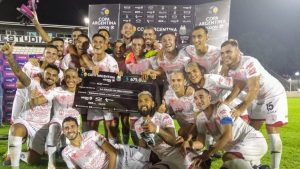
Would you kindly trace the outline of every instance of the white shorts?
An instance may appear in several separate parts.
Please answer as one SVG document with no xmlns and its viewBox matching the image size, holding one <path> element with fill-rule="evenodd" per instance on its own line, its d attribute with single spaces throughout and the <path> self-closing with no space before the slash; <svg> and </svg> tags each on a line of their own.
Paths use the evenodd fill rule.
<svg viewBox="0 0 300 169">
<path fill-rule="evenodd" d="M 118 152 L 117 153 L 117 162 L 116 169 L 145 169 L 147 168 L 152 164 L 149 162 L 151 151 L 143 148 L 131 145 L 128 145 L 116 144 L 114 145 Z"/>
<path fill-rule="evenodd" d="M 87 121 L 88 120 L 96 120 L 94 121 L 101 120 L 114 120 L 112 119 L 117 118 L 119 117 L 119 113 L 115 112 L 110 112 L 97 109 L 88 109 Z"/>
<path fill-rule="evenodd" d="M 39 128 L 32 124 L 32 123 L 25 120 L 21 118 L 20 118 L 16 120 L 15 119 L 14 124 L 18 124 L 17 123 L 24 125 L 27 131 L 27 132 L 29 139 L 29 148 L 37 152 L 37 153 L 42 155 L 44 153 L 45 147 L 46 138 L 48 133 L 48 128 L 49 128 L 48 124 L 45 125 Z"/>
<path fill-rule="evenodd" d="M 265 101 L 254 101 L 252 105 L 251 112 L 249 112 L 250 118 L 250 119 L 265 120 L 267 125 L 270 125 L 276 127 L 280 127 L 288 123 L 288 116 L 287 97 L 285 92 L 281 94 L 272 98 L 264 100 Z"/>
<path fill-rule="evenodd" d="M 244 160 L 248 161 L 252 164 L 260 164 L 260 159 L 266 154 L 268 147 L 266 140 L 262 134 L 262 133 L 253 129 L 253 132 L 249 133 L 247 137 L 243 139 L 244 140 L 230 147 L 226 152 L 229 152 L 234 154 L 241 155 Z"/>
</svg>

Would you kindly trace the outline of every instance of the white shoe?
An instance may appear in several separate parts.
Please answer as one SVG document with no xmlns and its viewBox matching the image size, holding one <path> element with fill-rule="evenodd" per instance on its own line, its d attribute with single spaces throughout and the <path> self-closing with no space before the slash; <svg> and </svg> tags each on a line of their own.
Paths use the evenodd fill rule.
<svg viewBox="0 0 300 169">
<path fill-rule="evenodd" d="M 24 162 L 28 164 L 28 158 L 29 152 L 21 152 L 20 156 L 20 160 L 22 160 Z"/>
</svg>

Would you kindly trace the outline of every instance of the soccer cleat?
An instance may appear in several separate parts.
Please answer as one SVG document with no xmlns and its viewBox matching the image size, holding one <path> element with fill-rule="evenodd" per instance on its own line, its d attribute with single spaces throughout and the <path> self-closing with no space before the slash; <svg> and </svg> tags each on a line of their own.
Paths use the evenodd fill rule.
<svg viewBox="0 0 300 169">
<path fill-rule="evenodd" d="M 28 158 L 29 152 L 21 152 L 20 156 L 20 160 L 22 160 L 24 162 L 28 164 Z"/>
<path fill-rule="evenodd" d="M 11 164 L 11 160 L 10 155 L 6 153 L 6 154 L 3 155 L 3 166 L 10 166 Z"/>
</svg>

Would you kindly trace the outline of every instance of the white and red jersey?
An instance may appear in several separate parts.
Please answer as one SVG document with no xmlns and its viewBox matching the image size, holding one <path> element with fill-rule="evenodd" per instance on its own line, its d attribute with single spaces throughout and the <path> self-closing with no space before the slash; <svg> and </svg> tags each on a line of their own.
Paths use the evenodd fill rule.
<svg viewBox="0 0 300 169">
<path fill-rule="evenodd" d="M 262 100 L 276 96 L 281 94 L 285 92 L 285 90 L 281 83 L 264 69 L 263 67 L 257 59 L 250 56 L 247 56 L 241 55 L 241 58 L 239 66 L 234 70 L 229 70 L 228 75 L 234 79 L 237 80 L 243 81 L 245 82 L 252 77 L 260 77 L 259 83 L 260 87 L 259 92 L 256 99 L 258 100 Z M 246 92 L 248 92 L 248 87 L 246 87 Z"/>
<path fill-rule="evenodd" d="M 220 64 L 221 58 L 220 49 L 216 47 L 211 45 L 207 45 L 208 49 L 207 53 L 206 53 L 202 56 L 198 56 L 196 49 L 194 45 L 190 45 L 180 51 L 181 54 L 189 56 L 191 58 L 191 62 L 195 62 L 205 68 L 207 73 L 211 73 L 216 74 L 218 73 L 220 68 Z"/>
<path fill-rule="evenodd" d="M 33 65 L 29 62 L 28 62 L 23 66 L 22 71 L 30 78 L 34 78 L 38 76 L 38 74 L 42 73 L 43 72 L 43 68 L 42 70 L 39 66 L 35 66 Z"/>
<path fill-rule="evenodd" d="M 60 63 L 60 67 L 61 69 L 66 70 L 70 68 L 76 68 L 75 64 L 72 62 L 72 58 L 70 54 L 68 54 L 64 56 Z"/>
<path fill-rule="evenodd" d="M 203 134 L 210 134 L 216 141 L 220 139 L 224 132 L 224 125 L 232 125 L 232 138 L 230 142 L 226 145 L 225 150 L 230 148 L 231 146 L 243 141 L 248 135 L 257 135 L 257 137 L 263 137 L 263 135 L 245 122 L 239 117 L 235 119 L 231 116 L 231 110 L 227 105 L 223 104 L 219 106 L 214 108 L 213 113 L 210 118 L 209 120 L 204 112 L 199 113 L 196 119 L 196 124 L 198 133 Z"/>
<path fill-rule="evenodd" d="M 74 102 L 74 100 L 75 92 L 71 92 L 61 87 L 56 87 L 52 92 L 45 96 L 46 97 L 48 101 L 53 101 L 53 110 L 54 114 L 52 118 L 58 119 L 62 122 L 64 118 L 71 116 L 78 119 L 80 115 L 78 111 L 72 107 Z"/>
<path fill-rule="evenodd" d="M 50 117 L 51 113 L 52 102 L 51 101 L 44 104 L 30 108 L 26 106 L 27 107 L 22 110 L 24 110 L 20 115 L 20 117 L 28 122 L 32 125 L 37 128 L 40 128 L 46 124 L 50 121 Z M 37 81 L 33 79 L 31 79 L 31 81 L 30 85 L 25 88 L 27 90 L 25 98 L 31 98 L 31 93 L 33 89 L 37 90 L 41 95 L 46 95 L 53 91 L 53 89 L 47 91 L 41 87 L 40 83 Z"/>
<path fill-rule="evenodd" d="M 212 98 L 211 99 L 211 103 L 214 104 L 219 101 L 222 101 L 226 98 L 224 98 L 227 93 L 227 92 L 231 90 L 233 86 L 233 78 L 231 77 L 225 77 L 221 75 L 215 74 L 205 74 L 203 78 L 205 79 L 204 84 L 202 88 L 204 88 L 208 90 Z M 193 85 L 195 89 L 199 88 L 199 86 L 195 85 Z"/>
<path fill-rule="evenodd" d="M 100 68 L 100 71 L 106 72 L 110 72 L 115 73 L 119 72 L 119 69 L 117 61 L 110 55 L 106 53 L 105 52 L 106 56 L 100 61 L 95 61 L 94 55 L 92 58 L 93 63 Z"/>
<path fill-rule="evenodd" d="M 167 79 L 169 79 L 172 72 L 177 71 L 184 71 L 185 66 L 189 63 L 190 59 L 191 58 L 187 56 L 180 53 L 174 58 L 175 59 L 170 60 L 163 56 L 162 60 L 161 60 L 156 57 L 155 56 L 155 61 L 153 65 L 152 65 L 155 70 L 159 68 L 159 67 L 166 73 Z"/>
<path fill-rule="evenodd" d="M 185 96 L 179 97 L 177 96 L 173 89 L 169 88 L 166 92 L 164 96 L 164 99 L 167 106 L 171 107 L 174 113 L 175 113 L 175 117 L 181 127 L 186 124 L 194 124 L 195 120 L 194 109 L 194 97 L 193 95 L 189 96 Z"/>
<path fill-rule="evenodd" d="M 152 67 L 154 63 L 154 58 L 156 57 L 150 57 L 152 58 L 148 58 L 138 59 L 133 63 L 126 64 L 126 67 L 128 71 L 132 74 L 139 74 L 139 75 L 144 71 L 148 69 L 152 69 Z"/>
<path fill-rule="evenodd" d="M 64 149 L 62 153 L 62 156 L 68 168 L 72 169 L 77 168 L 77 166 L 82 169 L 105 169 L 107 168 L 109 163 L 108 160 L 109 157 L 106 152 L 101 149 L 101 147 L 103 144 L 105 140 L 105 138 L 101 135 L 95 131 L 87 131 L 89 132 L 84 132 L 81 136 L 82 138 L 80 147 L 75 147 L 70 144 L 66 147 Z"/>
<path fill-rule="evenodd" d="M 151 149 L 154 152 L 158 155 L 160 159 L 161 159 L 168 156 L 169 154 L 173 153 L 176 148 L 169 145 L 165 142 L 158 135 L 154 135 L 153 138 L 155 142 L 155 144 L 153 145 L 148 145 Z M 175 126 L 172 118 L 168 114 L 164 113 L 160 113 L 156 112 L 151 119 L 152 122 L 156 125 L 163 129 L 166 128 L 174 128 L 175 130 Z M 135 130 L 137 134 L 139 139 L 141 139 L 142 138 L 141 133 L 145 132 L 144 131 L 142 127 L 143 121 L 144 123 L 144 118 L 142 117 L 135 122 Z"/>
</svg>

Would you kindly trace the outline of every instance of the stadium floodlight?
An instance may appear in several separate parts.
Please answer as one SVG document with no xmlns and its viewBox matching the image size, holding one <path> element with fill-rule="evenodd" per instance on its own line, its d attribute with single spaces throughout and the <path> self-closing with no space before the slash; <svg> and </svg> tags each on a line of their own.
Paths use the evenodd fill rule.
<svg viewBox="0 0 300 169">
<path fill-rule="evenodd" d="M 85 25 L 88 25 L 89 23 L 89 18 L 88 17 L 84 17 L 84 21 Z"/>
<path fill-rule="evenodd" d="M 298 70 L 296 73 L 295 71 L 295 76 L 299 76 L 300 74 L 300 72 Z"/>
</svg>

